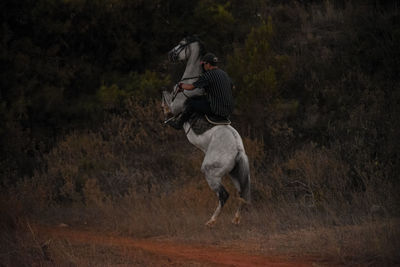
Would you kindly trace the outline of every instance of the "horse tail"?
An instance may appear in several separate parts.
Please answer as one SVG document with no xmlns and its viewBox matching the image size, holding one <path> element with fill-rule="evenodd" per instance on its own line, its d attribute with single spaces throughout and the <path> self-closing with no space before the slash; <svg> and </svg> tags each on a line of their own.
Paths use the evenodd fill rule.
<svg viewBox="0 0 400 267">
<path fill-rule="evenodd" d="M 250 179 L 250 171 L 248 158 L 245 152 L 243 150 L 238 152 L 238 154 L 236 158 L 236 165 L 234 169 L 235 175 L 234 175 L 238 182 L 240 187 L 240 197 L 244 199 L 249 205 L 251 201 L 250 186 L 251 186 Z"/>
</svg>

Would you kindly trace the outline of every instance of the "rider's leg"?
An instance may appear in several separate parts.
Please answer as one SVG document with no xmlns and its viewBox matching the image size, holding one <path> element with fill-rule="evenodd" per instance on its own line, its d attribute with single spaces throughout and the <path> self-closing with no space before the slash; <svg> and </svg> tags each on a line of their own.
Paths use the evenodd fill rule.
<svg viewBox="0 0 400 267">
<path fill-rule="evenodd" d="M 207 96 L 196 96 L 187 100 L 187 104 L 191 106 L 194 112 L 202 114 L 212 114 L 211 107 L 209 102 L 206 97 Z"/>
<path fill-rule="evenodd" d="M 182 129 L 184 122 L 185 122 L 190 119 L 193 113 L 207 114 L 211 114 L 211 108 L 209 103 L 206 97 L 204 96 L 195 96 L 197 97 L 188 98 L 185 103 L 185 108 L 184 110 L 179 117 L 175 120 L 171 120 L 168 125 L 170 125 L 176 129 Z"/>
</svg>

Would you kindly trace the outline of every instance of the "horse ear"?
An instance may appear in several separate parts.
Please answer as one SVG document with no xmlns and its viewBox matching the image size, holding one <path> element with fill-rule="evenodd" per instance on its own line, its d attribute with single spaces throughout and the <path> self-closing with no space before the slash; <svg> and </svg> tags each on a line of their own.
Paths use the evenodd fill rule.
<svg viewBox="0 0 400 267">
<path fill-rule="evenodd" d="M 199 32 L 201 33 L 197 33 L 193 36 L 195 36 L 200 39 L 204 39 L 202 38 L 206 36 L 206 32 Z"/>
</svg>

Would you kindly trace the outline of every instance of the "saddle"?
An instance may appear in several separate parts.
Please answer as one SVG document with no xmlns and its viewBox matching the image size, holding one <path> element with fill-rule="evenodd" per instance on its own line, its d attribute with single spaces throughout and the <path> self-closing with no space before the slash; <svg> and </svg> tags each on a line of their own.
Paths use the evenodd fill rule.
<svg viewBox="0 0 400 267">
<path fill-rule="evenodd" d="M 191 129 L 198 135 L 202 134 L 208 130 L 218 125 L 229 125 L 232 123 L 229 119 L 215 115 L 211 116 L 203 114 L 198 114 L 196 113 L 192 115 L 192 116 L 189 120 L 190 125 L 191 123 Z"/>
</svg>

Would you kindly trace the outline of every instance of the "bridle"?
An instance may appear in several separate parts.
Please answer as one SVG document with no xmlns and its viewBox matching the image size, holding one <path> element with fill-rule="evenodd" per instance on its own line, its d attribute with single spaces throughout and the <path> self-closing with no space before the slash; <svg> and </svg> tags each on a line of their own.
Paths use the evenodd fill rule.
<svg viewBox="0 0 400 267">
<path fill-rule="evenodd" d="M 183 44 L 182 42 L 179 44 L 169 52 L 168 56 L 171 62 L 175 62 L 178 61 L 179 54 L 185 49 L 185 53 L 191 43 L 196 42 L 194 41 L 188 41 L 186 37 Z"/>
</svg>

